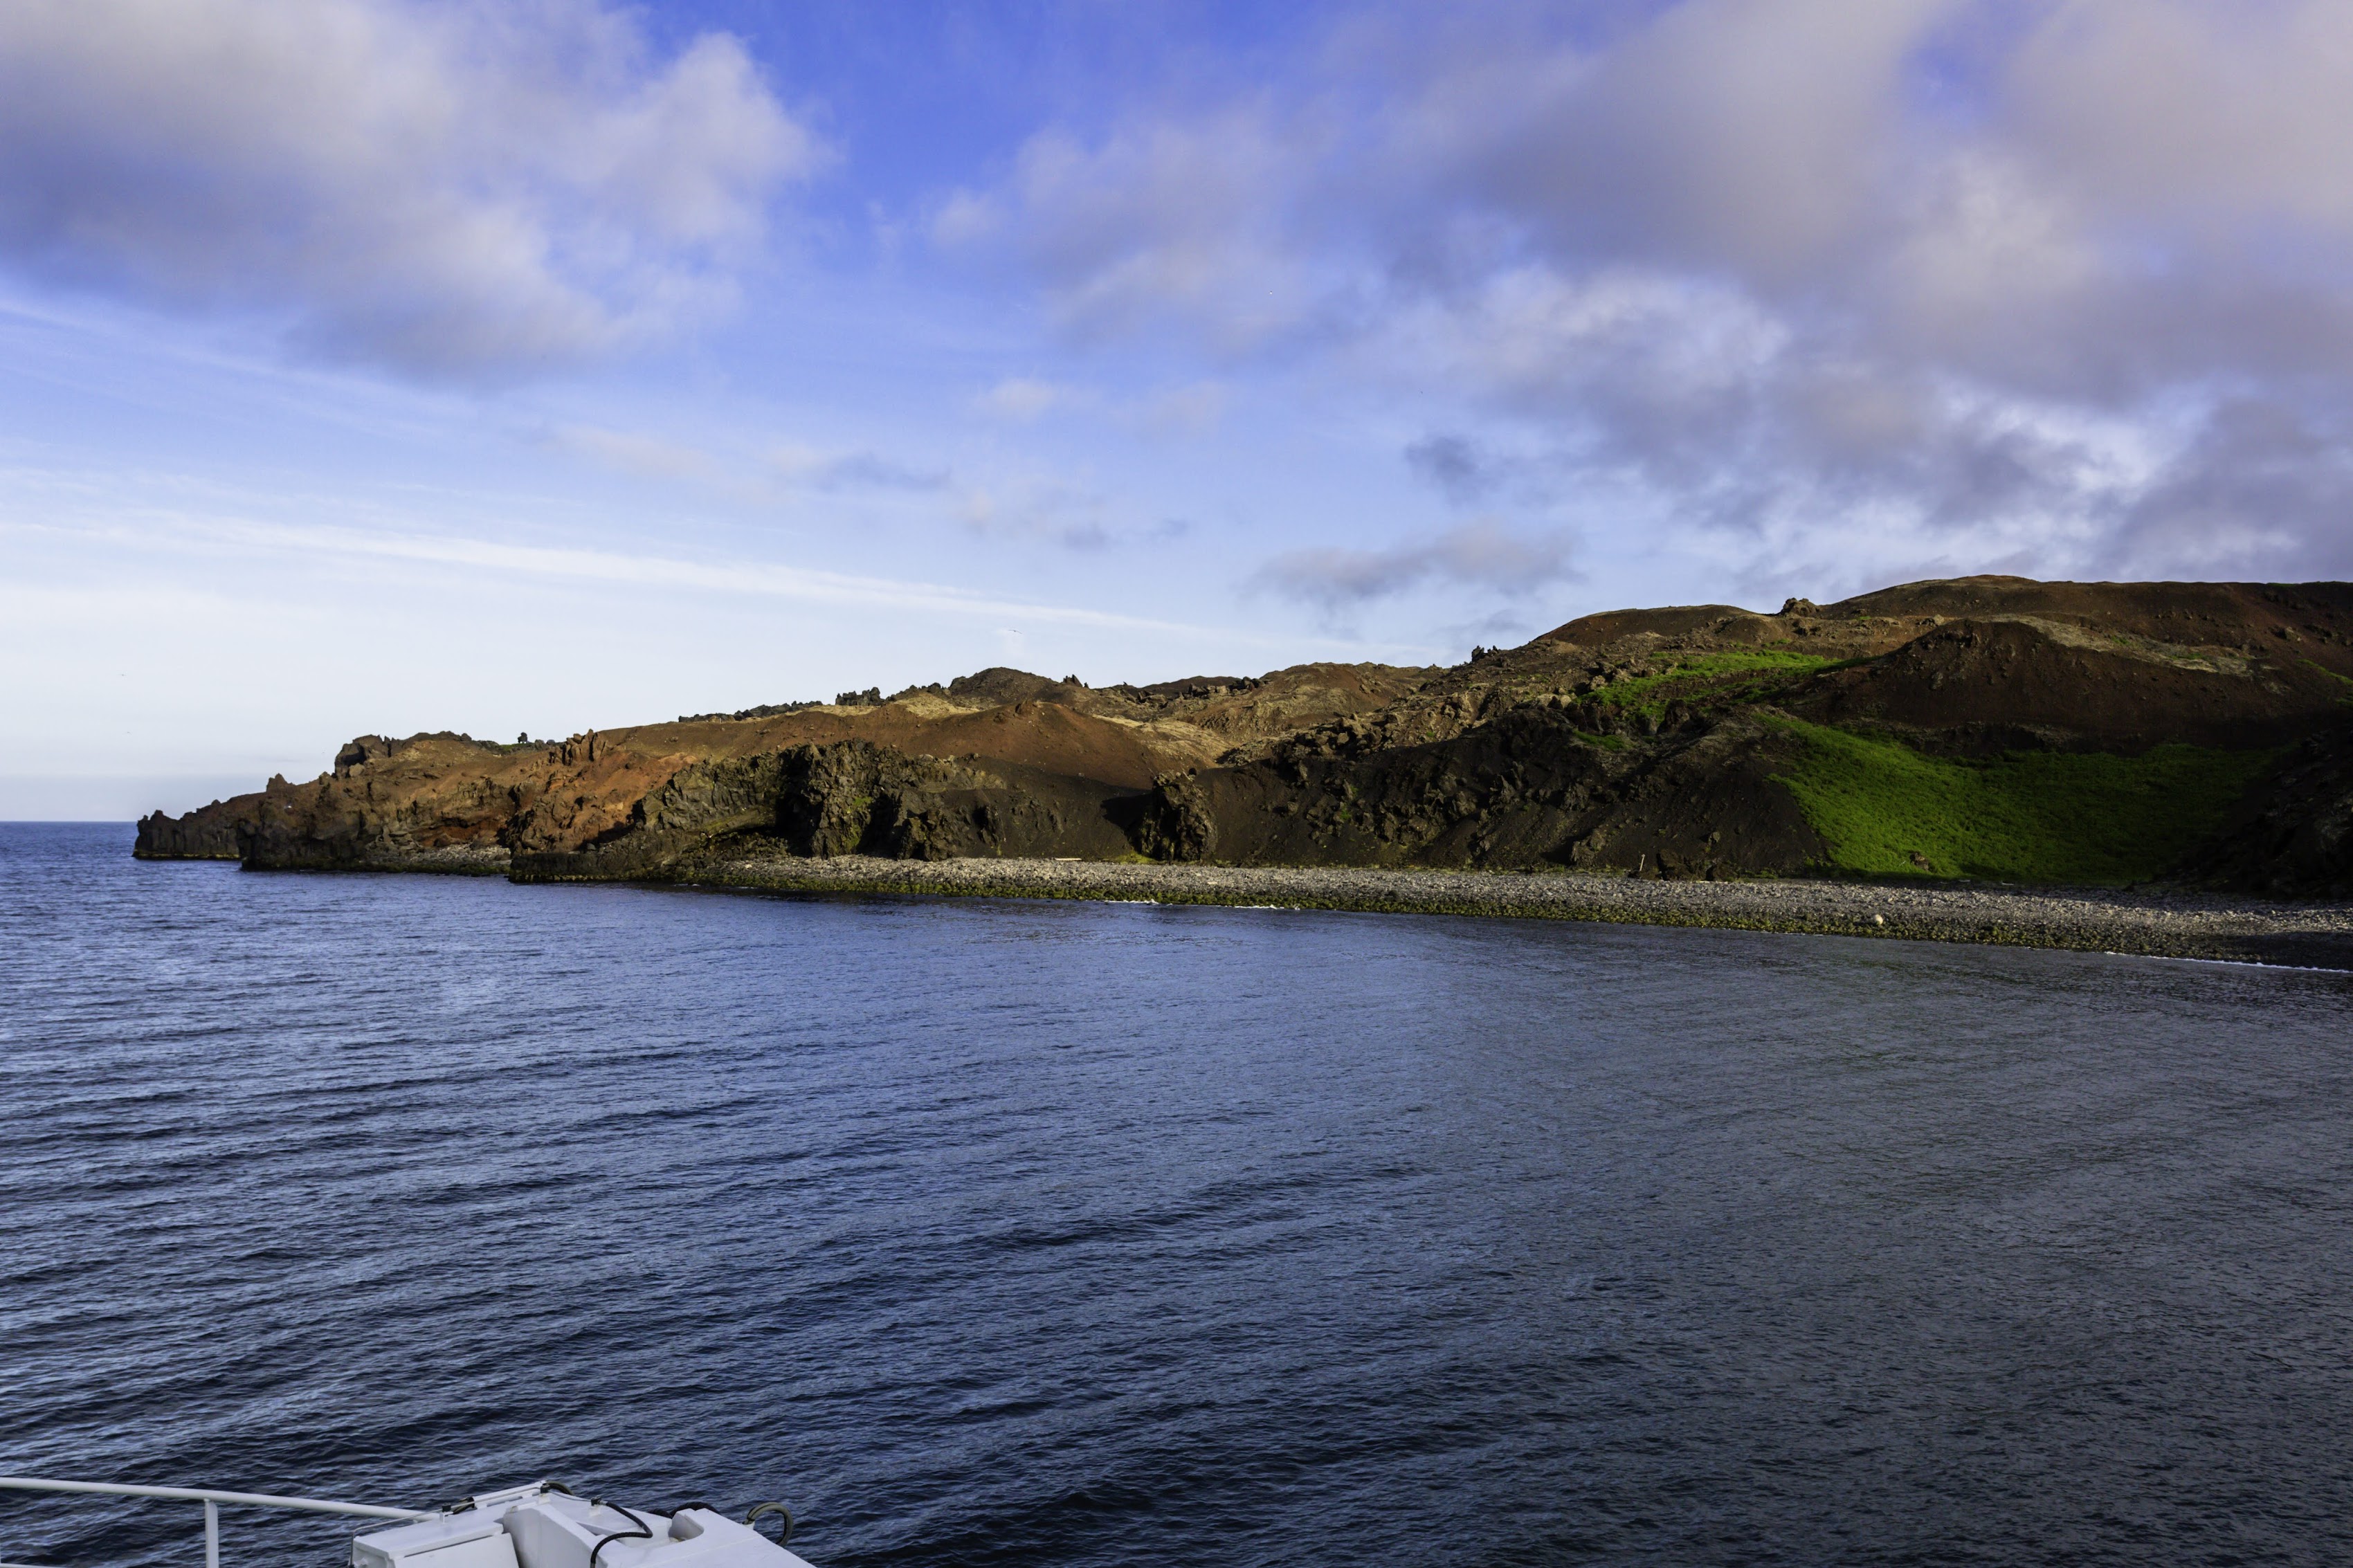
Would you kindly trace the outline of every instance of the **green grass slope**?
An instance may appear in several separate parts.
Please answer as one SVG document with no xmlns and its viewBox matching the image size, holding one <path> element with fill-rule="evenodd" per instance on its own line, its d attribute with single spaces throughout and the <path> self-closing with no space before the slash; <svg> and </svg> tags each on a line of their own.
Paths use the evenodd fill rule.
<svg viewBox="0 0 2353 1568">
<path fill-rule="evenodd" d="M 1756 700 L 1778 687 L 1842 661 L 1777 649 L 1725 651 L 1682 657 L 1660 673 L 1624 679 L 1594 694 L 1596 701 L 1636 714 L 1661 717 L 1670 700 L 1680 698 L 1711 708 Z"/>
<path fill-rule="evenodd" d="M 2142 754 L 2015 752 L 1981 763 L 1932 758 L 1898 743 L 1781 717 L 1772 721 L 1801 742 L 1801 759 L 1777 779 L 1794 794 L 1810 822 L 1830 846 L 1832 868 L 1864 876 L 1978 879 L 2015 882 L 2114 885 L 2145 880 L 2162 873 L 2221 826 L 2229 808 L 2261 774 L 2274 753 L 2166 745 Z"/>
</svg>

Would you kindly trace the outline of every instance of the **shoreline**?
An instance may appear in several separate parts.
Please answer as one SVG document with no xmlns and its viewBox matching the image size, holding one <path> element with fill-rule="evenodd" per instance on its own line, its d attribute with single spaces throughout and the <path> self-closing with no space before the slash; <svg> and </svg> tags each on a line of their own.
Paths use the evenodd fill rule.
<svg viewBox="0 0 2353 1568">
<path fill-rule="evenodd" d="M 2353 970 L 2353 902 L 2303 903 L 2199 893 L 1974 886 L 1913 886 L 1803 879 L 1723 881 L 1661 880 L 1571 871 L 1529 873 L 1344 868 L 1244 868 L 1197 864 L 1020 859 L 897 860 L 846 857 L 715 859 L 662 879 L 681 885 L 749 892 L 1065 899 L 1527 918 L 1935 941 Z"/>
</svg>

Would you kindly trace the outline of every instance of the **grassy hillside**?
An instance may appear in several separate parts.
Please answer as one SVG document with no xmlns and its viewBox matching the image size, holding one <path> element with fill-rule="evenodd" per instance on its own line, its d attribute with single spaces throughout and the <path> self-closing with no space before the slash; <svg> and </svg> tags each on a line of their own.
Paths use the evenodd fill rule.
<svg viewBox="0 0 2353 1568">
<path fill-rule="evenodd" d="M 1680 698 L 1715 708 L 1757 700 L 1791 680 L 1842 662 L 1832 658 L 1775 649 L 1741 649 L 1683 656 L 1660 673 L 1624 679 L 1596 693 L 1596 701 L 1631 713 L 1660 717 L 1671 700 Z"/>
<path fill-rule="evenodd" d="M 1982 763 L 1931 758 L 1898 743 L 1788 719 L 1775 721 L 1802 741 L 1802 758 L 1778 779 L 1796 795 L 1810 822 L 1831 847 L 1833 868 L 1862 875 L 2105 885 L 2134 882 L 2158 876 L 2212 831 L 2275 753 L 2165 745 L 2136 757 L 2104 753 L 2016 752 Z"/>
</svg>

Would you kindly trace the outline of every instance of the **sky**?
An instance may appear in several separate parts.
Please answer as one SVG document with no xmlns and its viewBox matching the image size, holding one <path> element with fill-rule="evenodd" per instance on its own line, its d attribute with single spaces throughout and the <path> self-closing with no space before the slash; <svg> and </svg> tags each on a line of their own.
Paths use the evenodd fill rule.
<svg viewBox="0 0 2353 1568">
<path fill-rule="evenodd" d="M 1768 0 L 1386 5 L 688 0 L 10 0 L 0 32 L 0 818 L 124 819 L 321 771 L 346 737 L 450 729 L 507 740 L 925 682 L 1001 663 L 1107 685 L 1338 659 L 1436 664 L 1622 605 L 1819 600 L 1941 574 L 2311 580 L 2353 574 L 2353 5 L 2341 0 Z"/>
</svg>

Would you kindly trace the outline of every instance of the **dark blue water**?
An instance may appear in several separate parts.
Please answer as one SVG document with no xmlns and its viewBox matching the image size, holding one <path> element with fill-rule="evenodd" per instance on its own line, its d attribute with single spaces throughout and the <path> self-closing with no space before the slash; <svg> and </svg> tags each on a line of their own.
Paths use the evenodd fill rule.
<svg viewBox="0 0 2353 1568">
<path fill-rule="evenodd" d="M 2353 976 L 2087 956 L 1545 923 L 1078 904 L 779 900 L 464 879 L 280 875 L 131 861 L 127 827 L 0 827 L 0 1470 L 427 1503 L 544 1474 L 646 1504 L 786 1497 L 816 1563 L 2225 1563 L 2353 1561 Z M 93 1565 L 195 1562 L 195 1507 L 0 1497 L 0 1561 Z M 226 1562 L 329 1563 L 348 1538 L 333 1522 L 230 1510 Z"/>
</svg>

